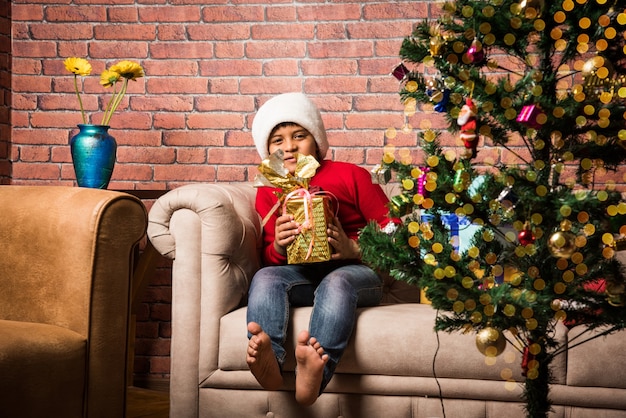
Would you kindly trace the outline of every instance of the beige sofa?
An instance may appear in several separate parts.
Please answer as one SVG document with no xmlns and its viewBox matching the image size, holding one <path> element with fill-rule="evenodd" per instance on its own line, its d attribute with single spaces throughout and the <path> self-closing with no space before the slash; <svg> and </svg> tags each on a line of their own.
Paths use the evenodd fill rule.
<svg viewBox="0 0 626 418">
<path fill-rule="evenodd" d="M 294 400 L 294 355 L 287 360 L 285 385 L 282 390 L 273 392 L 262 390 L 246 367 L 246 294 L 250 280 L 259 266 L 260 220 L 254 209 L 255 189 L 248 184 L 216 183 L 184 186 L 169 192 L 158 200 L 150 210 L 148 232 L 152 244 L 164 255 L 173 259 L 173 296 L 171 366 L 171 416 L 176 418 L 191 417 L 321 417 L 444 417 L 456 418 L 489 417 L 523 417 L 521 355 L 510 346 L 490 365 L 475 347 L 475 335 L 435 333 L 433 327 L 436 312 L 430 305 L 415 303 L 419 297 L 417 289 L 398 282 L 386 282 L 384 305 L 361 309 L 352 341 L 326 391 L 312 407 L 300 407 Z M 626 417 L 626 379 L 623 374 L 626 357 L 626 331 L 579 346 L 556 358 L 553 364 L 554 383 L 551 389 L 555 417 Z M 310 308 L 298 308 L 293 311 L 289 343 L 294 345 L 294 332 L 307 327 Z M 565 342 L 581 331 L 559 326 L 558 338 Z"/>
</svg>

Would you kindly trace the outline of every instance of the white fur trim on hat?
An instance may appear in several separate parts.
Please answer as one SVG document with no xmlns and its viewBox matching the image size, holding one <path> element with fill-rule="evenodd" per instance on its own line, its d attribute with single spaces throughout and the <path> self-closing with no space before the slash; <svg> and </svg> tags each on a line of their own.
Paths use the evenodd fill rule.
<svg viewBox="0 0 626 418">
<path fill-rule="evenodd" d="M 260 107 L 253 121 L 251 132 L 258 152 L 262 159 L 266 159 L 269 155 L 268 148 L 268 143 L 269 137 L 272 131 L 277 125 L 287 122 L 295 123 L 304 128 L 312 134 L 317 144 L 320 159 L 324 159 L 329 147 L 325 129 L 321 115 L 317 107 L 308 97 L 301 93 L 286 93 L 273 97 Z"/>
</svg>

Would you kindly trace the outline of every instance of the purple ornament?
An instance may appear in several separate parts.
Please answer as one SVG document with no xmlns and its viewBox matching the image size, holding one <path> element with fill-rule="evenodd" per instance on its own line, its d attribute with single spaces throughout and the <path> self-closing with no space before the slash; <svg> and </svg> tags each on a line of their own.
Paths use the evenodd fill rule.
<svg viewBox="0 0 626 418">
<path fill-rule="evenodd" d="M 516 120 L 521 123 L 531 128 L 537 129 L 542 126 L 537 121 L 537 117 L 541 112 L 540 108 L 534 104 L 532 105 L 525 105 L 522 109 L 518 115 Z"/>
<path fill-rule="evenodd" d="M 406 66 L 402 63 L 401 63 L 392 69 L 391 75 L 393 75 L 398 81 L 402 81 L 406 79 L 409 73 L 409 71 Z"/>
<path fill-rule="evenodd" d="M 427 178 L 427 174 L 430 170 L 430 168 L 429 167 L 419 168 L 422 172 L 422 174 L 418 177 L 417 188 L 417 192 L 418 194 L 424 196 L 422 197 L 427 197 L 428 192 L 425 188 Z"/>
<path fill-rule="evenodd" d="M 477 64 L 482 62 L 485 57 L 483 49 L 481 43 L 476 39 L 474 39 L 471 44 L 467 52 L 467 56 L 469 57 L 471 63 Z"/>
</svg>

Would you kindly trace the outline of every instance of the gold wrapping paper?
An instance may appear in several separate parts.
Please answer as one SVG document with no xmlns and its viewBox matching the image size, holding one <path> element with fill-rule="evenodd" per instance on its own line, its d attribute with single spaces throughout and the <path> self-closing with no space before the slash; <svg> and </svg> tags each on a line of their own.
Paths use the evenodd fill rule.
<svg viewBox="0 0 626 418">
<path fill-rule="evenodd" d="M 255 179 L 254 186 L 257 187 L 265 186 L 281 188 L 284 195 L 299 188 L 308 189 L 310 179 L 314 176 L 316 171 L 320 164 L 313 156 L 307 156 L 300 154 L 295 155 L 297 159 L 295 171 L 293 175 L 284 167 L 284 154 L 281 150 L 277 150 L 261 163 L 258 167 L 259 173 Z"/>
<path fill-rule="evenodd" d="M 288 264 L 296 264 L 322 262 L 330 260 L 331 252 L 331 248 L 327 238 L 327 222 L 331 219 L 330 202 L 327 197 L 317 196 L 312 196 L 310 201 L 311 205 L 311 211 L 310 215 L 311 228 L 303 228 L 300 234 L 296 235 L 296 240 L 288 246 L 287 251 Z M 307 199 L 301 198 L 295 198 L 293 199 L 288 199 L 285 204 L 285 211 L 293 215 L 295 220 L 301 224 L 305 223 L 305 203 Z"/>
</svg>

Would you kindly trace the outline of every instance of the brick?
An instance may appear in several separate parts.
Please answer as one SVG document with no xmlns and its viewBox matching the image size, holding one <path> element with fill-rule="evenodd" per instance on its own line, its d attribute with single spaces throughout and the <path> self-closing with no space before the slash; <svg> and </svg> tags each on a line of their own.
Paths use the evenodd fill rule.
<svg viewBox="0 0 626 418">
<path fill-rule="evenodd" d="M 232 42 L 228 42 L 224 43 L 220 42 L 215 45 L 214 50 L 215 58 L 231 59 L 236 58 L 243 58 L 245 54 L 244 45 L 243 43 Z"/>
<path fill-rule="evenodd" d="M 29 94 L 25 94 L 13 93 L 12 95 L 13 103 L 12 108 L 18 110 L 35 110 L 37 107 L 37 95 Z"/>
<path fill-rule="evenodd" d="M 159 337 L 159 325 L 155 322 L 151 322 L 137 321 L 135 334 L 137 339 L 138 338 L 155 339 Z"/>
<path fill-rule="evenodd" d="M 249 58 L 267 58 L 271 59 L 284 58 L 304 58 L 307 54 L 307 44 L 302 41 L 283 41 L 279 42 L 267 41 L 250 42 L 246 48 L 246 56 Z"/>
<path fill-rule="evenodd" d="M 169 340 L 137 338 L 135 344 L 135 353 L 142 355 L 159 356 L 163 356 L 169 354 Z"/>
<path fill-rule="evenodd" d="M 157 36 L 159 41 L 182 41 L 186 39 L 186 30 L 185 25 L 181 24 L 163 24 L 158 26 L 159 28 Z"/>
<path fill-rule="evenodd" d="M 48 127 L 51 128 L 70 127 L 75 126 L 80 123 L 82 123 L 82 119 L 79 112 L 36 112 L 31 115 L 30 120 L 32 127 L 39 128 L 44 128 Z"/>
<path fill-rule="evenodd" d="M 327 42 L 319 42 L 309 45 L 309 58 L 335 58 L 340 57 L 344 58 L 353 57 L 373 57 L 373 42 L 362 40 L 360 41 L 338 42 L 325 41 Z"/>
<path fill-rule="evenodd" d="M 327 4 L 320 6 L 306 6 L 298 7 L 297 10 L 298 19 L 302 21 L 329 21 L 338 20 L 342 21 L 351 20 L 359 20 L 361 17 L 361 8 L 359 3 L 351 3 L 349 4 Z"/>
<path fill-rule="evenodd" d="M 336 147 L 355 148 L 354 144 L 358 145 L 357 149 L 367 148 L 372 147 L 383 146 L 382 139 L 384 134 L 384 129 L 373 131 L 362 131 L 356 130 L 333 132 L 329 137 L 329 141 L 334 149 Z"/>
<path fill-rule="evenodd" d="M 226 59 L 218 61 L 212 60 L 202 61 L 200 64 L 200 74 L 203 76 L 207 76 L 211 77 L 232 75 L 234 72 L 240 76 L 261 76 L 263 73 L 263 65 L 261 61 L 256 61 L 250 60 L 243 62 L 240 60 L 233 60 Z"/>
<path fill-rule="evenodd" d="M 217 172 L 216 180 L 222 182 L 239 182 L 246 181 L 246 170 L 239 165 L 233 166 L 228 166 L 222 165 L 218 167 Z"/>
<path fill-rule="evenodd" d="M 216 94 L 237 94 L 239 91 L 239 80 L 236 78 L 218 78 L 216 79 L 210 79 L 209 84 L 209 93 Z"/>
<path fill-rule="evenodd" d="M 399 95 L 375 95 L 377 96 L 368 95 L 366 96 L 360 96 L 355 98 L 355 111 L 359 112 L 363 112 L 375 110 L 381 110 L 396 111 L 399 115 L 403 110 L 403 106 L 401 103 Z"/>
<path fill-rule="evenodd" d="M 246 146 L 253 147 L 254 143 L 250 131 L 235 130 L 231 130 L 226 133 L 225 145 L 231 147 L 239 147 Z"/>
<path fill-rule="evenodd" d="M 357 75 L 359 68 L 357 61 L 353 59 L 329 59 L 325 60 L 303 60 L 300 65 L 304 76 L 319 76 L 342 75 Z"/>
<path fill-rule="evenodd" d="M 12 176 L 24 180 L 56 180 L 60 179 L 60 168 L 58 164 L 46 163 L 25 163 L 17 161 L 14 161 L 12 165 Z"/>
<path fill-rule="evenodd" d="M 221 96 L 212 95 L 208 96 L 200 97 L 196 100 L 196 109 L 201 112 L 229 111 L 234 112 L 252 112 L 255 108 L 255 104 L 254 97 L 250 96 L 238 96 L 234 97 L 228 96 Z"/>
<path fill-rule="evenodd" d="M 201 15 L 200 7 L 183 5 L 184 6 L 157 6 L 152 7 L 150 6 L 139 8 L 139 18 L 141 22 L 196 22 L 200 21 Z"/>
<path fill-rule="evenodd" d="M 402 40 L 388 39 L 384 39 L 382 40 L 377 40 L 375 43 L 375 55 L 379 57 L 389 57 L 394 59 L 396 66 L 400 61 L 399 52 L 402 44 Z"/>
<path fill-rule="evenodd" d="M 158 113 L 154 115 L 153 122 L 153 127 L 156 129 L 182 129 L 186 127 L 185 120 L 185 115 L 182 113 Z"/>
<path fill-rule="evenodd" d="M 114 27 L 114 31 L 110 25 L 97 25 L 93 27 L 94 38 L 97 40 L 131 40 L 135 41 L 140 40 L 151 41 L 156 40 L 156 25 L 140 24 L 127 24 Z"/>
<path fill-rule="evenodd" d="M 134 163 L 157 164 L 165 164 L 174 163 L 176 160 L 176 150 L 169 148 L 130 147 L 125 146 L 123 147 L 118 147 L 117 152 L 117 161 L 121 163 Z"/>
<path fill-rule="evenodd" d="M 110 124 L 113 132 L 117 129 L 129 129 L 146 130 L 151 129 L 152 121 L 151 113 L 131 111 L 124 111 L 118 108 L 118 109 L 113 116 Z M 101 120 L 101 115 L 95 119 L 99 124 Z"/>
<path fill-rule="evenodd" d="M 259 160 L 259 156 L 255 149 L 245 148 L 237 149 L 239 148 L 211 148 L 209 151 L 209 163 L 214 164 L 226 165 L 243 164 L 258 164 Z"/>
<path fill-rule="evenodd" d="M 264 17 L 264 13 L 263 6 L 258 5 L 250 6 L 240 6 L 234 7 L 231 5 L 226 6 L 207 6 L 202 9 L 202 20 L 206 22 L 254 22 L 263 21 Z"/>
<path fill-rule="evenodd" d="M 272 60 L 263 64 L 263 74 L 267 76 L 295 76 L 299 74 L 299 68 L 298 63 L 292 60 Z"/>
<path fill-rule="evenodd" d="M 12 69 L 11 67 L 12 74 L 21 75 L 21 74 L 28 75 L 36 75 L 42 73 L 42 64 L 40 59 L 20 58 L 13 58 L 12 61 Z"/>
<path fill-rule="evenodd" d="M 150 373 L 170 373 L 170 360 L 169 356 L 164 356 L 162 357 L 155 357 L 151 358 L 150 363 Z"/>
<path fill-rule="evenodd" d="M 397 58 L 370 58 L 366 59 L 361 59 L 358 61 L 359 65 L 360 74 L 369 76 L 374 75 L 381 75 L 387 77 L 395 66 L 397 66 L 398 62 L 399 62 Z"/>
<path fill-rule="evenodd" d="M 58 55 L 61 57 L 84 57 L 88 55 L 88 43 L 64 42 L 59 42 L 57 47 L 58 51 Z"/>
<path fill-rule="evenodd" d="M 204 94 L 208 93 L 208 79 L 203 77 L 197 77 L 193 78 L 185 77 L 150 77 L 147 81 L 147 91 L 152 94 L 167 94 L 171 93 L 184 94 Z"/>
<path fill-rule="evenodd" d="M 32 146 L 21 146 L 19 150 L 20 160 L 22 162 L 46 162 L 50 161 L 50 147 Z"/>
<path fill-rule="evenodd" d="M 13 2 L 11 4 L 11 19 L 13 22 L 26 21 L 39 21 L 43 20 L 44 15 L 43 6 L 42 4 L 20 4 Z"/>
<path fill-rule="evenodd" d="M 176 162 L 183 164 L 206 164 L 207 160 L 207 150 L 204 148 L 199 148 L 195 147 L 191 148 L 181 148 L 176 149 Z"/>
<path fill-rule="evenodd" d="M 106 13 L 106 8 L 103 6 L 88 5 L 90 6 L 61 5 L 61 6 L 50 5 L 45 8 L 44 18 L 46 21 L 53 22 L 105 22 L 107 18 Z"/>
<path fill-rule="evenodd" d="M 177 164 L 170 165 L 154 166 L 154 180 L 190 182 L 211 182 L 215 180 L 215 169 L 213 166 L 203 165 Z"/>
<path fill-rule="evenodd" d="M 187 126 L 191 129 L 240 129 L 243 125 L 243 117 L 239 114 L 230 114 L 226 113 L 216 114 L 202 114 L 196 113 L 187 115 Z"/>
<path fill-rule="evenodd" d="M 90 43 L 89 52 L 92 58 L 119 60 L 124 59 L 139 60 L 148 56 L 148 42 L 143 42 L 102 41 L 98 42 Z"/>
<path fill-rule="evenodd" d="M 221 41 L 248 40 L 250 37 L 250 26 L 246 24 L 238 24 L 232 23 L 234 24 L 189 25 L 187 28 L 187 32 L 191 41 Z"/>
<path fill-rule="evenodd" d="M 159 60 L 146 60 L 142 62 L 142 66 L 148 76 L 194 76 L 198 74 L 199 65 L 197 60 L 187 59 L 182 59 L 175 62 Z"/>
<path fill-rule="evenodd" d="M 224 137 L 222 132 L 211 130 L 175 130 L 173 131 L 165 131 L 163 134 L 163 144 L 167 146 L 196 146 L 205 147 L 207 146 L 220 147 L 224 145 Z"/>
<path fill-rule="evenodd" d="M 50 161 L 56 163 L 71 163 L 71 150 L 69 144 L 69 140 L 68 143 L 60 146 L 52 146 L 51 151 Z M 62 169 L 62 175 L 63 173 L 63 167 Z"/>
<path fill-rule="evenodd" d="M 177 112 L 191 111 L 194 105 L 192 97 L 187 97 L 175 96 L 166 101 L 163 100 L 163 97 L 153 97 L 136 96 L 131 98 L 132 102 L 132 110 L 143 111 Z"/>
<path fill-rule="evenodd" d="M 151 43 L 149 49 L 151 58 L 158 59 L 175 59 L 182 58 L 205 59 L 213 57 L 213 49 L 212 45 L 204 43 L 186 42 L 162 42 L 160 43 Z"/>
<path fill-rule="evenodd" d="M 143 180 L 147 181 L 153 179 L 153 172 L 152 167 L 138 164 L 125 164 L 117 163 L 115 166 L 112 177 L 112 180 Z"/>
<path fill-rule="evenodd" d="M 111 22 L 123 23 L 138 22 L 138 9 L 135 7 L 118 6 L 112 7 L 108 10 L 108 21 Z"/>
<path fill-rule="evenodd" d="M 312 93 L 316 94 L 321 93 L 365 93 L 367 90 L 367 78 L 358 78 L 343 76 L 338 76 L 331 78 L 312 78 L 305 80 L 305 91 L 308 93 Z"/>
<path fill-rule="evenodd" d="M 56 55 L 56 44 L 52 41 L 24 41 L 14 40 L 12 44 L 12 55 L 15 57 L 35 57 L 41 59 L 55 57 Z"/>
<path fill-rule="evenodd" d="M 287 92 L 302 91 L 302 80 L 299 78 L 277 77 L 270 78 L 266 77 L 261 79 L 255 78 L 245 78 L 240 81 L 240 92 L 243 94 L 269 94 L 273 95 Z"/>
<path fill-rule="evenodd" d="M 288 21 L 292 22 L 296 20 L 296 7 L 289 5 L 287 6 L 279 6 L 267 7 L 265 11 L 268 22 L 284 21 Z"/>
<path fill-rule="evenodd" d="M 326 40 L 347 39 L 347 34 L 346 27 L 345 23 L 328 23 L 324 22 L 322 23 L 318 23 L 317 26 L 316 36 L 318 40 Z"/>
<path fill-rule="evenodd" d="M 159 147 L 162 143 L 162 133 L 158 131 L 149 129 L 150 130 L 143 130 L 115 129 L 114 127 L 108 131 L 116 140 L 119 146 L 133 146 L 138 148 L 149 147 Z M 121 125 L 125 127 L 126 129 L 126 125 Z"/>
<path fill-rule="evenodd" d="M 368 39 L 401 38 L 411 33 L 413 28 L 413 21 L 407 20 L 408 21 L 394 22 L 393 30 L 390 30 L 390 26 L 388 21 L 382 22 L 369 22 L 347 23 L 347 31 L 350 39 Z"/>
<path fill-rule="evenodd" d="M 93 36 L 93 30 L 92 25 L 76 23 L 69 26 L 65 23 L 54 24 L 46 23 L 41 24 L 32 24 L 29 26 L 33 39 L 46 40 L 54 39 L 75 40 L 90 40 Z"/>
<path fill-rule="evenodd" d="M 409 21 L 427 18 L 429 13 L 429 2 L 384 2 L 386 3 L 367 4 L 363 6 L 363 18 L 368 21 L 373 20 L 388 20 L 390 19 L 402 21 Z M 401 33 L 400 31 L 396 31 L 394 27 L 394 32 Z M 410 32 L 406 32 L 407 36 Z"/>
<path fill-rule="evenodd" d="M 271 40 L 282 39 L 289 40 L 302 39 L 309 40 L 314 38 L 315 34 L 315 25 L 311 24 L 273 24 L 269 25 L 265 24 L 261 25 L 255 25 L 251 27 L 251 31 L 252 39 L 259 40 Z"/>
</svg>

